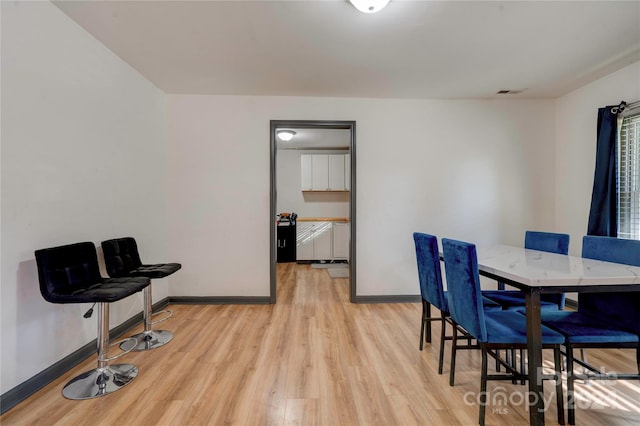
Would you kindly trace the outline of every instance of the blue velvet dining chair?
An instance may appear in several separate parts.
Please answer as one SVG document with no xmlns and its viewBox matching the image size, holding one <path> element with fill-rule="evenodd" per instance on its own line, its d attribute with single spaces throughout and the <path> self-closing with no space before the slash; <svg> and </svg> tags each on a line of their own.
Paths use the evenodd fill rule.
<svg viewBox="0 0 640 426">
<path fill-rule="evenodd" d="M 567 255 L 569 247 L 570 238 L 569 234 L 534 231 L 526 231 L 525 236 L 524 248 L 552 253 Z M 483 291 L 483 295 L 495 301 L 501 305 L 503 309 L 525 311 L 525 294 L 518 290 L 504 290 L 504 284 L 499 283 L 500 290 L 487 290 Z M 565 303 L 565 294 L 543 294 L 541 297 L 541 309 L 545 310 L 549 309 L 556 310 L 560 310 L 564 309 Z"/>
<path fill-rule="evenodd" d="M 567 368 L 568 420 L 571 425 L 575 425 L 575 398 L 574 383 L 576 379 L 616 380 L 614 379 L 640 380 L 640 292 L 617 293 L 579 293 L 578 311 L 546 311 L 541 313 L 542 323 L 566 336 L 565 337 Z M 597 236 L 584 236 L 581 257 L 636 266 L 640 266 L 640 241 Z M 610 375 L 604 374 L 583 361 L 574 358 L 573 351 L 577 348 L 635 348 L 638 374 L 620 374 Z M 574 369 L 574 362 L 578 363 L 592 372 L 588 374 L 575 374 Z"/>
<path fill-rule="evenodd" d="M 452 320 L 477 340 L 482 355 L 479 423 L 484 426 L 487 401 L 487 380 L 520 380 L 528 378 L 502 360 L 495 351 L 502 349 L 525 349 L 527 343 L 526 328 L 526 318 L 518 312 L 505 310 L 495 311 L 487 311 L 483 309 L 477 258 L 475 245 L 469 243 L 447 239 L 442 239 L 446 276 L 448 288 L 448 304 Z M 564 424 L 564 413 L 561 374 L 561 359 L 560 346 L 564 341 L 564 336 L 546 327 L 542 326 L 542 340 L 543 348 L 551 348 L 554 352 L 555 373 L 551 375 L 541 375 L 543 380 L 553 379 L 555 383 L 558 418 L 559 424 Z M 496 374 L 488 375 L 488 356 L 493 357 L 505 367 L 507 374 Z M 456 328 L 454 328 L 453 345 L 456 343 Z"/>
<path fill-rule="evenodd" d="M 569 247 L 570 235 L 562 233 L 558 233 L 535 231 L 525 231 L 524 248 L 558 254 L 567 255 Z M 526 310 L 526 297 L 524 293 L 518 290 L 504 290 L 504 283 L 498 283 L 498 290 L 487 290 L 483 291 L 483 295 L 498 303 L 503 309 L 519 311 L 524 313 Z M 545 294 L 541 295 L 541 310 L 560 310 L 564 309 L 565 303 L 565 296 L 563 292 L 559 294 Z M 516 355 L 514 350 L 506 355 L 508 362 L 515 364 L 516 360 Z M 524 359 L 523 350 L 520 353 L 520 368 L 524 373 Z M 499 372 L 500 367 L 499 364 L 495 364 Z"/>
<path fill-rule="evenodd" d="M 425 329 L 427 343 L 431 343 L 431 322 L 441 322 L 438 374 L 442 374 L 445 341 L 452 340 L 452 336 L 446 336 L 446 322 L 450 322 L 446 293 L 443 288 L 442 277 L 438 247 L 437 237 L 427 234 L 415 232 L 413 235 L 415 246 L 418 274 L 422 304 L 422 314 L 419 349 L 423 351 L 423 344 L 425 340 Z M 486 298 L 483 301 L 487 309 L 500 310 L 500 305 Z M 440 311 L 440 317 L 431 316 L 431 305 Z M 457 349 L 478 348 L 470 344 L 470 339 L 467 339 L 467 345 L 458 347 Z M 455 370 L 455 360 L 452 356 L 451 363 L 451 370 Z"/>
</svg>

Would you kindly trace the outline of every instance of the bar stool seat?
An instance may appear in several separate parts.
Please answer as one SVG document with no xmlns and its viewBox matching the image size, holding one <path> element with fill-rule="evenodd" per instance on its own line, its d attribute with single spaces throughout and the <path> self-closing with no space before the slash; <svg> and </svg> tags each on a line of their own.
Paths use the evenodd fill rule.
<svg viewBox="0 0 640 426">
<path fill-rule="evenodd" d="M 163 278 L 167 276 L 172 274 L 178 270 L 181 269 L 181 265 L 177 263 L 167 263 L 165 264 L 143 265 L 140 267 L 133 270 L 129 271 L 130 276 L 142 276 L 150 278 Z"/>
</svg>

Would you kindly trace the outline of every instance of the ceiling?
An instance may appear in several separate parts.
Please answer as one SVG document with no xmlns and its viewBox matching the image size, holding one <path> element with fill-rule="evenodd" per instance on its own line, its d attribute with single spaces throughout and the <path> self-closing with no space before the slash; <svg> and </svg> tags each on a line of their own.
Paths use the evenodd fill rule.
<svg viewBox="0 0 640 426">
<path fill-rule="evenodd" d="M 345 0 L 235 1 L 74 1 L 53 1 L 65 13 L 163 91 L 170 94 L 195 94 L 454 99 L 507 97 L 524 98 L 554 98 L 640 59 L 640 1 L 420 1 L 392 0 L 387 8 L 376 14 L 361 14 Z M 523 90 L 520 94 L 496 95 L 499 90 Z"/>
</svg>

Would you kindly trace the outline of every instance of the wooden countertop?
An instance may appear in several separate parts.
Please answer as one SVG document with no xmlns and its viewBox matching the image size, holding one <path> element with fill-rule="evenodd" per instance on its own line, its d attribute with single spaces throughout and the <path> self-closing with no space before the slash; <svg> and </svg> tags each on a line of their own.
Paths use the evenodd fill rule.
<svg viewBox="0 0 640 426">
<path fill-rule="evenodd" d="M 299 222 L 350 222 L 349 218 L 345 217 L 298 217 L 296 220 Z"/>
</svg>

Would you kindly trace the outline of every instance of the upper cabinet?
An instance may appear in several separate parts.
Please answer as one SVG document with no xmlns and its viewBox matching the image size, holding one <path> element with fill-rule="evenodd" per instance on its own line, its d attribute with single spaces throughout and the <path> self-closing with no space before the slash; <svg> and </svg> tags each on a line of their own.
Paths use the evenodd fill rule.
<svg viewBox="0 0 640 426">
<path fill-rule="evenodd" d="M 312 155 L 306 155 L 302 154 L 301 157 L 301 191 L 308 191 L 312 190 L 313 186 L 312 163 Z"/>
<path fill-rule="evenodd" d="M 351 163 L 350 154 L 345 154 L 344 157 L 344 167 L 345 173 L 344 171 L 345 181 L 345 189 L 350 192 L 350 187 L 351 167 L 350 169 Z"/>
<path fill-rule="evenodd" d="M 327 191 L 332 189 L 329 184 L 329 155 L 312 155 L 312 190 L 327 190 Z"/>
<path fill-rule="evenodd" d="M 303 154 L 301 157 L 301 191 L 349 191 L 349 186 L 348 167 L 350 166 L 349 155 L 339 154 Z"/>
</svg>

